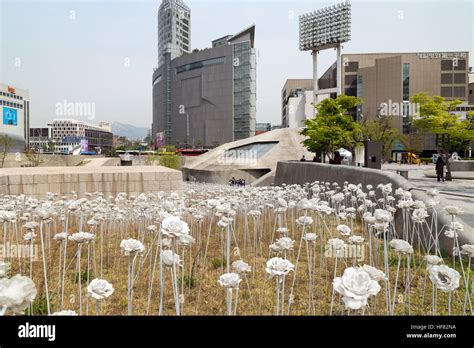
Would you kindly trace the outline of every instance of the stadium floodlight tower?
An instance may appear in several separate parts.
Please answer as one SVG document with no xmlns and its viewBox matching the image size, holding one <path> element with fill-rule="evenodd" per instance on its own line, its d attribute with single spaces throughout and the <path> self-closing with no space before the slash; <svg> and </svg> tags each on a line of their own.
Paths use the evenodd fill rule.
<svg viewBox="0 0 474 348">
<path fill-rule="evenodd" d="M 318 100 L 318 95 L 332 93 L 336 92 L 338 96 L 342 93 L 341 82 L 341 44 L 350 40 L 351 32 L 351 5 L 348 1 L 331 6 L 326 7 L 317 11 L 301 15 L 299 18 L 299 49 L 302 51 L 312 51 L 313 61 L 313 85 L 314 105 Z M 318 52 L 330 48 L 336 48 L 337 54 L 337 73 L 336 90 L 332 89 L 318 90 L 317 59 Z"/>
</svg>

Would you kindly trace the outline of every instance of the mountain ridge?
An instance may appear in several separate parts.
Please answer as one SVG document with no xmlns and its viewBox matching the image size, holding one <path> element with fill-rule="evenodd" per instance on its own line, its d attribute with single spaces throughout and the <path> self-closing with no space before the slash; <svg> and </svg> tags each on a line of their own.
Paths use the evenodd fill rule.
<svg viewBox="0 0 474 348">
<path fill-rule="evenodd" d="M 145 127 L 139 127 L 132 125 L 119 122 L 114 122 L 111 126 L 113 134 L 116 135 L 120 136 L 124 136 L 131 140 L 143 140 L 147 135 L 149 128 Z"/>
</svg>

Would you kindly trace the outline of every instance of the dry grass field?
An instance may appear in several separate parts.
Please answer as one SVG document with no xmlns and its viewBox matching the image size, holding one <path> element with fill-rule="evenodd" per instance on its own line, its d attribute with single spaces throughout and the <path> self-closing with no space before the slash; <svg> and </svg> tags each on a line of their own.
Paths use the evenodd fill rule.
<svg viewBox="0 0 474 348">
<path fill-rule="evenodd" d="M 363 220 L 355 202 L 346 199 L 340 205 L 331 200 L 332 193 L 319 193 L 308 200 L 308 190 L 300 187 L 249 189 L 194 184 L 188 186 L 185 196 L 102 197 L 95 194 L 81 201 L 72 197 L 54 197 L 48 202 L 24 202 L 15 206 L 17 221 L 3 223 L 7 245 L 29 245 L 24 239 L 26 221 L 36 221 L 40 225 L 31 230 L 36 234 L 33 245 L 37 258 L 30 265 L 30 258 L 11 255 L 7 260 L 11 265 L 10 276 L 19 273 L 33 278 L 38 294 L 25 314 L 44 315 L 54 312 L 70 310 L 82 315 L 127 315 L 129 311 L 129 260 L 135 260 L 132 305 L 132 315 L 176 315 L 176 306 L 172 283 L 173 267 L 160 266 L 160 249 L 171 249 L 163 244 L 162 221 L 169 216 L 178 216 L 188 224 L 193 243 L 182 245 L 177 237 L 171 240 L 172 248 L 181 259 L 183 267 L 176 267 L 176 281 L 181 315 L 226 315 L 226 289 L 218 284 L 219 277 L 227 272 L 226 258 L 232 262 L 243 259 L 251 268 L 251 272 L 240 275 L 235 315 L 273 315 L 277 314 L 276 277 L 270 277 L 266 270 L 267 261 L 273 257 L 284 257 L 296 267 L 285 276 L 279 287 L 278 314 L 292 315 L 387 315 L 387 285 L 394 315 L 428 315 L 432 313 L 434 288 L 428 274 L 424 247 L 414 244 L 414 253 L 401 257 L 400 269 L 398 265 L 399 253 L 389 246 L 385 255 L 383 237 L 373 232 Z M 339 293 L 333 291 L 333 278 L 342 276 L 346 268 L 365 265 L 373 266 L 389 275 L 389 282 L 379 280 L 380 290 L 376 295 L 368 297 L 368 305 L 358 310 L 346 308 Z M 451 314 L 464 314 L 465 284 L 462 278 L 459 287 L 450 294 L 436 291 L 436 315 L 448 315 L 448 300 L 451 295 Z M 87 295 L 87 286 L 94 278 L 105 279 L 113 285 L 114 293 L 99 302 Z M 78 243 L 72 240 L 60 241 L 53 239 L 57 233 L 67 232 L 69 236 L 79 231 L 91 232 L 94 236 L 92 242 L 81 244 L 80 275 L 77 262 Z M 125 255 L 120 246 L 122 240 L 132 238 L 140 241 L 146 250 L 141 254 Z M 333 237 L 345 241 L 346 249 L 336 258 L 327 241 Z M 272 251 L 269 246 L 285 235 L 294 244 L 282 251 Z M 315 208 L 307 208 L 305 201 L 317 206 L 326 200 L 334 213 L 327 215 Z M 462 267 L 457 257 L 456 269 L 472 280 L 472 271 L 468 274 L 466 257 Z M 349 242 L 349 236 L 359 236 L 365 238 L 358 248 Z M 336 227 L 343 223 L 350 228 L 350 235 L 343 236 Z M 315 242 L 307 242 L 302 237 L 310 232 L 318 235 Z M 312 218 L 312 223 L 307 225 L 298 224 L 297 219 L 304 216 Z M 452 267 L 452 258 L 444 254 L 444 263 Z M 347 211 L 349 216 L 339 215 L 352 205 L 357 212 Z M 44 263 L 40 234 L 44 237 Z M 389 238 L 401 238 L 401 230 Z M 286 227 L 288 232 L 279 233 L 279 227 Z M 46 296 L 45 278 L 48 283 L 48 300 Z M 232 289 L 235 304 L 237 289 Z M 160 295 L 161 278 L 164 285 Z M 47 210 L 45 215 L 37 209 Z"/>
</svg>

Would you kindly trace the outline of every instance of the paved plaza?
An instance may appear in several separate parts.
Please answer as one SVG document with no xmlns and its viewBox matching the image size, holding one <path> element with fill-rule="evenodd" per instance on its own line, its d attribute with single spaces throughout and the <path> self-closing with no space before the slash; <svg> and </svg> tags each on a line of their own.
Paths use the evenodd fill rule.
<svg viewBox="0 0 474 348">
<path fill-rule="evenodd" d="M 452 181 L 438 182 L 436 177 L 429 177 L 425 175 L 425 173 L 432 176 L 435 174 L 435 169 L 434 164 L 424 165 L 410 165 L 404 164 L 400 165 L 396 164 L 384 164 L 382 169 L 387 171 L 408 170 L 408 180 L 418 188 L 425 190 L 435 188 L 443 194 L 440 195 L 442 205 L 455 205 L 460 207 L 465 211 L 461 218 L 461 219 L 474 230 L 474 173 L 470 173 L 473 178 L 472 180 L 464 179 L 453 179 Z M 453 173 L 454 177 L 456 176 L 456 172 Z"/>
</svg>

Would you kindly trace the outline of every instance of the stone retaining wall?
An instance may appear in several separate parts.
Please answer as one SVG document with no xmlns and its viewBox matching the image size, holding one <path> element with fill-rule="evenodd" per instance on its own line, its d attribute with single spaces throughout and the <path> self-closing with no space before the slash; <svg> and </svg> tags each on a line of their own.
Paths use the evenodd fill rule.
<svg viewBox="0 0 474 348">
<path fill-rule="evenodd" d="M 101 192 L 108 196 L 123 192 L 132 195 L 137 195 L 143 192 L 148 193 L 156 193 L 160 191 L 170 192 L 172 191 L 179 192 L 183 190 L 182 172 L 159 166 L 143 166 L 139 167 L 51 167 L 0 169 L 0 194 L 7 194 L 14 195 L 23 194 L 41 199 L 45 199 L 47 191 L 63 195 L 68 194 L 74 191 L 82 198 L 86 192 Z"/>
<path fill-rule="evenodd" d="M 450 166 L 451 167 L 451 171 L 455 172 L 458 171 L 466 172 L 469 171 L 474 171 L 474 160 L 466 160 L 464 161 L 453 161 Z"/>
<path fill-rule="evenodd" d="M 78 166 L 82 161 L 87 162 L 96 159 L 100 159 L 105 157 L 98 155 L 79 155 L 71 156 L 73 155 L 51 154 L 40 154 L 38 155 L 40 163 L 38 167 L 71 167 Z M 6 154 L 5 162 L 3 168 L 19 168 L 23 166 L 25 167 L 31 164 L 24 153 L 20 153 L 20 161 L 17 161 L 17 154 L 13 153 Z"/>
</svg>

